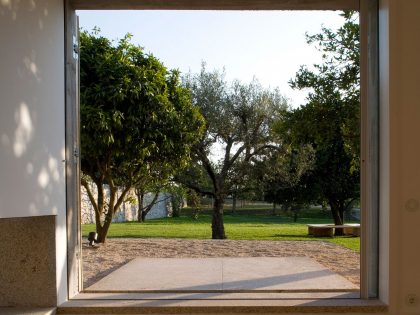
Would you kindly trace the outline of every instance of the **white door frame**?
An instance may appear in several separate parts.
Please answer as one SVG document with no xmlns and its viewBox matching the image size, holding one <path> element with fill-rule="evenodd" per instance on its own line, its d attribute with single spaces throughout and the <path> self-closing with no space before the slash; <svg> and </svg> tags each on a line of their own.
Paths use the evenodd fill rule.
<svg viewBox="0 0 420 315">
<path fill-rule="evenodd" d="M 75 57 L 75 45 L 78 39 L 76 10 L 111 10 L 115 9 L 138 10 L 144 9 L 155 10 L 173 10 L 178 9 L 203 10 L 207 9 L 218 10 L 360 10 L 361 40 L 361 207 L 362 211 L 361 254 L 361 298 L 365 299 L 378 297 L 378 267 L 379 183 L 379 125 L 378 20 L 378 0 L 351 0 L 164 0 L 160 1 L 146 0 L 66 0 L 66 120 L 67 200 L 68 266 L 69 299 L 82 290 L 81 270 L 80 219 L 80 166 L 78 153 L 79 149 L 79 120 L 78 61 Z"/>
</svg>

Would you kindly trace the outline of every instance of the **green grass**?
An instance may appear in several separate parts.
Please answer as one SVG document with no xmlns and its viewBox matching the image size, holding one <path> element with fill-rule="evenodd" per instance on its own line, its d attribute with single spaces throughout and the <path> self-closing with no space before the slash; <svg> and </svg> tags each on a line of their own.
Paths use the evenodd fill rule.
<svg viewBox="0 0 420 315">
<path fill-rule="evenodd" d="M 237 205 L 236 207 L 236 211 L 242 211 L 253 210 L 268 211 L 272 210 L 272 206 L 271 204 L 267 204 L 267 205 L 262 204 L 260 205 L 243 205 L 245 206 Z M 224 204 L 224 211 L 231 211 L 232 209 L 232 204 Z M 206 205 L 203 205 L 200 207 L 204 210 L 212 210 L 212 206 L 210 204 Z M 188 210 L 186 211 L 193 209 L 190 207 L 186 207 L 181 210 Z"/>
<path fill-rule="evenodd" d="M 307 235 L 307 228 L 306 224 L 313 223 L 331 223 L 331 219 L 308 217 L 299 218 L 298 222 L 294 223 L 291 218 L 283 216 L 255 215 L 232 215 L 226 214 L 224 218 L 226 235 L 229 239 L 240 240 L 319 240 L 331 242 L 351 249 L 356 251 L 360 251 L 360 238 L 347 236 L 330 238 L 318 238 Z M 199 239 L 211 239 L 211 216 L 202 214 L 197 221 L 187 216 L 183 216 L 176 218 L 166 218 L 149 220 L 144 223 L 131 222 L 117 223 L 112 223 L 107 237 L 146 238 L 176 238 Z M 96 230 L 93 224 L 82 225 L 82 230 L 83 236 L 87 236 L 88 232 Z"/>
</svg>

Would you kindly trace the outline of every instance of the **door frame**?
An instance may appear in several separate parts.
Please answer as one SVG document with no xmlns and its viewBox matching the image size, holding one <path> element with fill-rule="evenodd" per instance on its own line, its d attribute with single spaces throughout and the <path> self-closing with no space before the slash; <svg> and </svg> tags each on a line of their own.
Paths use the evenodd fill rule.
<svg viewBox="0 0 420 315">
<path fill-rule="evenodd" d="M 379 99 L 378 7 L 378 0 L 329 0 L 164 0 L 160 1 L 146 0 L 65 0 L 66 86 L 66 148 L 67 224 L 68 246 L 68 286 L 69 298 L 73 297 L 82 290 L 80 211 L 80 191 L 79 124 L 78 60 L 73 55 L 78 46 L 74 39 L 79 37 L 75 26 L 77 22 L 76 10 L 111 10 L 115 9 L 138 10 L 179 10 L 183 9 L 198 10 L 341 10 L 356 10 L 360 11 L 361 80 L 361 210 L 361 282 L 360 294 L 362 299 L 377 298 L 379 283 L 379 252 L 379 193 L 380 189 L 379 172 Z"/>
</svg>

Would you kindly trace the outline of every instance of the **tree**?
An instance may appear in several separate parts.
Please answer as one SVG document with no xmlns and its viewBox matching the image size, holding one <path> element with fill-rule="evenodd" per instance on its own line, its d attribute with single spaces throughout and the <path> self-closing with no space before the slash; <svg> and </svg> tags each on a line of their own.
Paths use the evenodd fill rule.
<svg viewBox="0 0 420 315">
<path fill-rule="evenodd" d="M 169 197 L 159 200 L 160 192 L 167 190 L 171 185 L 170 179 L 173 173 L 171 166 L 171 164 L 167 164 L 166 167 L 158 169 L 158 172 L 151 172 L 154 170 L 151 168 L 142 172 L 134 186 L 138 206 L 137 219 L 138 222 L 143 223 L 146 219 L 147 215 L 156 203 L 162 202 L 170 198 Z M 144 199 L 145 195 L 150 192 L 154 193 L 154 196 L 151 202 L 144 206 Z"/>
<path fill-rule="evenodd" d="M 315 165 L 310 180 L 312 189 L 319 189 L 322 197 L 328 201 L 336 226 L 344 223 L 344 211 L 349 203 L 359 196 L 360 164 L 359 154 L 360 148 L 360 105 L 359 28 L 356 12 L 343 12 L 345 23 L 335 32 L 330 29 L 323 28 L 321 34 L 307 35 L 308 44 L 317 44 L 319 49 L 323 54 L 323 63 L 315 65 L 312 70 L 303 65 L 298 71 L 295 78 L 289 82 L 294 89 L 309 89 L 307 104 L 293 111 L 279 129 L 282 134 L 288 134 L 290 142 L 294 145 L 310 144 L 315 151 Z M 336 235 L 341 234 L 342 230 L 337 228 Z"/>
<path fill-rule="evenodd" d="M 176 217 L 179 216 L 180 209 L 183 205 L 184 197 L 186 193 L 184 189 L 174 182 L 172 181 L 173 177 L 166 179 L 165 181 L 161 179 L 139 185 L 135 187 L 135 192 L 137 199 L 137 204 L 139 205 L 137 215 L 137 221 L 141 223 L 145 222 L 147 214 L 152 210 L 153 206 L 158 204 L 162 202 L 169 201 L 171 207 L 168 211 L 168 216 Z M 154 194 L 152 200 L 145 205 L 145 196 L 147 192 L 151 192 Z"/>
<path fill-rule="evenodd" d="M 217 71 L 207 72 L 204 65 L 198 75 L 191 75 L 186 78 L 186 86 L 191 89 L 192 103 L 199 107 L 205 121 L 205 132 L 202 138 L 193 148 L 194 166 L 189 168 L 179 179 L 183 184 L 201 194 L 212 196 L 214 200 L 212 219 L 212 239 L 226 239 L 223 221 L 223 207 L 226 196 L 232 192 L 232 178 L 239 176 L 232 171 L 243 168 L 236 167 L 240 164 L 249 164 L 252 158 L 263 155 L 269 150 L 278 148 L 272 142 L 271 124 L 287 107 L 286 99 L 276 90 L 263 89 L 259 83 L 255 80 L 249 84 L 243 84 L 238 81 L 228 84 L 224 78 L 224 74 Z M 205 179 L 201 176 L 194 176 L 194 174 L 205 174 Z"/>
<path fill-rule="evenodd" d="M 144 201 L 146 193 L 148 193 L 144 190 L 135 188 L 135 193 L 137 197 L 138 211 L 137 216 L 137 220 L 140 224 L 146 221 L 146 217 L 153 207 L 154 206 L 171 198 L 168 196 L 164 197 L 164 198 L 159 200 L 160 194 L 161 196 L 161 192 L 160 190 L 150 191 L 148 192 L 153 192 L 153 199 L 146 205 L 144 205 Z"/>
<path fill-rule="evenodd" d="M 311 145 L 303 145 L 299 147 L 294 147 L 285 144 L 281 154 L 275 154 L 260 162 L 258 167 L 254 168 L 258 175 L 260 185 L 264 191 L 264 199 L 269 202 L 282 205 L 283 210 L 292 212 L 294 221 L 296 222 L 300 211 L 303 207 L 319 197 L 319 193 L 316 186 L 311 185 L 312 178 L 311 177 L 315 161 L 315 153 Z"/>
<path fill-rule="evenodd" d="M 322 116 L 322 111 L 328 111 L 336 122 L 341 123 L 340 130 L 346 149 L 355 161 L 359 164 L 360 144 L 360 38 L 358 19 L 358 12 L 348 11 L 341 14 L 345 21 L 343 25 L 336 31 L 323 27 L 321 33 L 313 35 L 307 35 L 307 44 L 318 44 L 317 49 L 321 51 L 323 55 L 322 64 L 315 64 L 313 71 L 306 66 L 301 66 L 294 79 L 289 82 L 293 89 L 305 89 L 309 91 L 307 104 L 317 108 L 321 115 L 318 119 L 318 124 L 332 117 Z M 327 131 L 318 136 L 322 137 L 335 132 L 330 127 Z"/>
<path fill-rule="evenodd" d="M 191 207 L 192 211 L 192 218 L 196 220 L 199 218 L 199 214 L 201 210 L 201 196 L 197 194 L 198 193 L 194 190 L 190 190 L 188 193 L 187 200 L 188 205 Z"/>
<path fill-rule="evenodd" d="M 81 168 L 83 175 L 82 185 L 86 188 L 90 200 L 95 210 L 96 227 L 99 242 L 105 242 L 107 233 L 113 217 L 130 189 L 140 183 L 151 174 L 158 174 L 162 177 L 170 176 L 180 169 L 188 165 L 191 147 L 201 135 L 203 130 L 203 120 L 197 108 L 192 105 L 189 91 L 180 85 L 179 72 L 167 70 L 160 61 L 151 55 L 144 54 L 142 48 L 130 43 L 130 34 L 115 44 L 96 33 L 81 32 L 80 78 L 81 128 Z M 97 191 L 96 197 L 87 184 L 88 178 L 95 184 Z M 104 187 L 109 186 L 109 198 L 105 198 Z"/>
</svg>

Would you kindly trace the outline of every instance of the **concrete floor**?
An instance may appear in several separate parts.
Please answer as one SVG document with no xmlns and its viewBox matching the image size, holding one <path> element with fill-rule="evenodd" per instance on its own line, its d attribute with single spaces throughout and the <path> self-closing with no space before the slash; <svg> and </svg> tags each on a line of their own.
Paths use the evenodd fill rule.
<svg viewBox="0 0 420 315">
<path fill-rule="evenodd" d="M 299 290 L 316 291 L 329 290 L 333 291 L 344 290 L 355 291 L 358 287 L 338 274 L 334 273 L 312 259 L 305 257 L 247 257 L 245 258 L 136 258 L 86 289 L 87 292 L 122 291 L 178 291 L 182 292 L 207 291 L 244 291 L 248 290 L 275 291 Z"/>
</svg>

